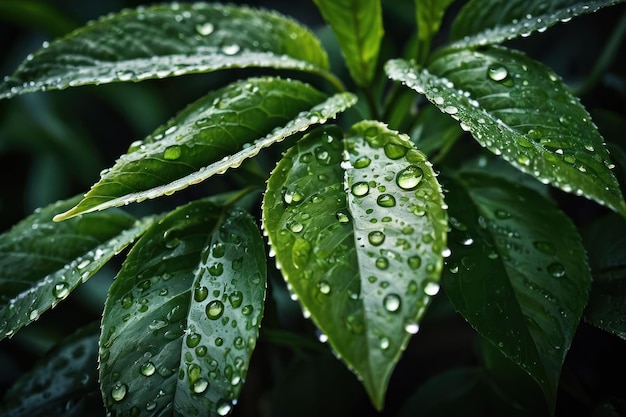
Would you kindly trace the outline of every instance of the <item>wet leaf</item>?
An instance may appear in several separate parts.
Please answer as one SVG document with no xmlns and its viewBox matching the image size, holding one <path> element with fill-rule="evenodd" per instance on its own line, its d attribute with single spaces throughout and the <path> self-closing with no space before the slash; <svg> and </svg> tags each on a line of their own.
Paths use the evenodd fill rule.
<svg viewBox="0 0 626 417">
<path fill-rule="evenodd" d="M 425 96 L 442 111 L 459 121 L 464 130 L 469 131 L 478 142 L 522 171 L 565 191 L 594 200 L 626 216 L 626 206 L 616 179 L 611 171 L 613 165 L 599 133 L 586 110 L 551 70 L 520 53 L 500 47 L 490 47 L 479 50 L 445 50 L 438 54 L 427 69 L 420 69 L 403 60 L 390 61 L 386 69 L 391 79 L 400 81 Z"/>
<path fill-rule="evenodd" d="M 90 407 L 90 403 L 100 402 L 99 409 L 103 408 L 98 394 L 97 369 L 97 359 L 99 326 L 97 322 L 78 330 L 45 355 L 29 372 L 20 377 L 5 394 L 0 405 L 0 413 L 6 417 L 16 417 L 20 416 L 37 417 L 67 415 L 83 415 Z"/>
<path fill-rule="evenodd" d="M 323 122 L 355 103 L 354 95 L 347 93 L 341 93 L 326 100 L 321 93 L 304 83 L 276 78 L 255 78 L 231 84 L 204 97 L 189 106 L 143 141 L 131 144 L 128 153 L 122 156 L 111 169 L 102 172 L 100 181 L 94 185 L 77 206 L 55 218 L 56 222 L 82 213 L 95 211 L 169 194 L 238 166 L 246 159 L 255 156 L 261 149 L 303 130 L 312 125 Z"/>
<path fill-rule="evenodd" d="M 245 378 L 251 354 L 255 346 L 263 310 L 266 277 L 265 254 L 259 230 L 250 216 L 237 209 L 223 213 L 221 208 L 207 201 L 200 200 L 178 208 L 145 233 L 131 251 L 109 292 L 105 307 L 100 344 L 100 374 L 102 393 L 107 409 L 116 415 L 127 413 L 138 416 L 177 412 L 185 416 L 195 415 L 198 410 L 206 410 L 211 416 L 224 415 L 232 409 Z"/>
<path fill-rule="evenodd" d="M 451 228 L 448 241 L 451 252 L 444 269 L 443 283 L 446 294 L 454 306 L 475 329 L 506 356 L 532 376 L 542 389 L 550 410 L 554 409 L 557 387 L 563 362 L 573 338 L 588 296 L 591 280 L 585 253 L 576 229 L 570 220 L 547 199 L 531 189 L 489 175 L 465 172 L 460 178 L 446 180 L 443 185 L 450 191 L 447 195 Z"/>
<path fill-rule="evenodd" d="M 582 236 L 588 255 L 593 277 L 593 281 L 588 305 L 585 311 L 585 320 L 596 326 L 626 340 L 626 221 L 616 215 L 610 215 L 595 221 L 583 231 Z"/>
<path fill-rule="evenodd" d="M 150 224 L 150 220 L 135 222 L 134 218 L 120 210 L 82 216 L 62 224 L 52 222 L 52 217 L 57 211 L 66 209 L 77 202 L 79 198 L 73 198 L 68 200 L 57 202 L 37 211 L 0 236 L 0 339 L 11 336 L 20 329 L 38 318 L 44 312 L 64 299 L 80 284 L 86 281 L 114 256 L 141 235 Z"/>
<path fill-rule="evenodd" d="M 228 5 L 197 3 L 174 3 L 123 11 L 107 16 L 49 44 L 45 43 L 43 48 L 28 56 L 15 72 L 0 84 L 0 99 L 24 93 L 90 84 L 99 84 L 178 76 L 191 73 L 208 72 L 230 68 L 265 67 L 305 71 L 317 73 L 336 83 L 334 76 L 327 72 L 328 65 L 326 53 L 312 33 L 290 19 L 272 12 Z"/>
<path fill-rule="evenodd" d="M 382 21 L 382 12 L 380 0 L 314 0 L 324 19 L 331 27 L 340 46 L 348 68 L 353 79 L 359 86 L 367 86 L 372 82 L 375 72 L 380 45 L 384 32 Z"/>
<path fill-rule="evenodd" d="M 418 331 L 420 321 L 430 300 L 438 291 L 447 224 L 441 191 L 431 167 L 423 155 L 412 147 L 407 137 L 390 130 L 380 123 L 366 121 L 353 126 L 347 133 L 342 147 L 342 132 L 336 127 L 316 130 L 288 151 L 271 175 L 263 204 L 264 226 L 284 277 L 305 311 L 314 321 L 335 351 L 360 378 L 375 406 L 381 409 L 390 375 L 412 335 Z"/>
<path fill-rule="evenodd" d="M 530 36 L 534 32 L 543 32 L 557 23 L 568 22 L 575 17 L 595 12 L 602 8 L 614 5 L 624 0 L 601 0 L 591 1 L 569 0 L 486 0 L 472 0 L 462 8 L 453 24 L 451 31 L 452 45 L 456 47 L 467 47 L 500 43 L 514 38 Z"/>
</svg>

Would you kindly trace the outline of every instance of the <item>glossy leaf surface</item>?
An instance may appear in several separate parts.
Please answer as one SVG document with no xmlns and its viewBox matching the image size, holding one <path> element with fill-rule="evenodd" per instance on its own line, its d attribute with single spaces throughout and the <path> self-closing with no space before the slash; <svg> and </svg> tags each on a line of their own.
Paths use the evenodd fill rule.
<svg viewBox="0 0 626 417">
<path fill-rule="evenodd" d="M 238 166 L 246 159 L 256 155 L 261 149 L 303 130 L 311 125 L 324 122 L 355 102 L 354 96 L 348 93 L 342 93 L 325 101 L 321 93 L 304 83 L 276 78 L 256 78 L 234 83 L 210 94 L 192 104 L 142 142 L 133 142 L 127 154 L 122 156 L 111 169 L 103 172 L 100 179 L 77 206 L 55 218 L 61 220 L 81 213 L 94 211 L 169 194 Z"/>
<path fill-rule="evenodd" d="M 569 219 L 544 197 L 532 190 L 488 175 L 465 172 L 459 179 L 445 181 L 451 226 L 448 243 L 451 250 L 443 276 L 444 289 L 452 304 L 479 333 L 535 379 L 543 391 L 549 406 L 553 409 L 562 365 L 573 338 L 589 293 L 591 278 L 584 250 L 576 229 Z"/>
<path fill-rule="evenodd" d="M 534 32 L 543 32 L 553 25 L 562 22 L 569 22 L 572 18 L 582 15 L 597 12 L 600 8 L 612 6 L 624 0 L 599 0 L 591 1 L 569 0 L 472 0 L 463 7 L 454 22 L 451 31 L 451 38 L 456 41 L 451 45 L 455 46 L 466 47 L 500 43 L 514 38 L 530 36 Z"/>
<path fill-rule="evenodd" d="M 151 221 L 135 222 L 134 218 L 119 210 L 82 216 L 63 223 L 55 223 L 51 220 L 54 214 L 75 204 L 78 198 L 55 203 L 37 211 L 0 236 L 0 339 L 11 336 L 21 328 L 35 320 L 44 312 L 64 299 L 80 284 L 86 281 L 116 254 L 132 242 L 145 231 Z"/>
<path fill-rule="evenodd" d="M 392 60 L 387 67 L 388 75 L 424 95 L 442 111 L 459 121 L 463 129 L 470 132 L 479 143 L 520 170 L 565 191 L 590 198 L 626 216 L 626 204 L 611 169 L 613 165 L 599 133 L 586 110 L 554 73 L 541 64 L 520 53 L 499 47 L 490 47 L 479 51 L 469 50 L 446 50 L 437 55 L 427 70 L 417 68 L 406 61 Z"/>
<path fill-rule="evenodd" d="M 361 86 L 368 86 L 374 77 L 380 45 L 384 32 L 382 22 L 381 0 L 314 0 L 324 19 L 331 27 L 340 46 L 350 73 L 355 82 Z"/>
<path fill-rule="evenodd" d="M 56 347 L 45 355 L 30 371 L 22 376 L 5 394 L 0 405 L 0 411 L 4 417 L 38 417 L 62 415 L 82 415 L 89 412 L 90 402 L 101 405 L 98 392 L 97 367 L 98 339 L 99 329 L 98 323 L 94 323 L 79 330 L 64 340 Z"/>
<path fill-rule="evenodd" d="M 333 79 L 325 70 L 328 66 L 326 54 L 315 37 L 306 29 L 290 19 L 273 12 L 226 5 L 201 3 L 174 3 L 128 10 L 107 16 L 49 44 L 45 43 L 43 48 L 28 56 L 18 69 L 0 85 L 0 98 L 36 91 L 65 88 L 73 86 L 160 78 L 232 68 L 265 67 L 316 72 Z"/>
<path fill-rule="evenodd" d="M 431 167 L 423 155 L 412 147 L 407 137 L 390 130 L 379 123 L 366 121 L 353 126 L 345 136 L 345 152 L 341 142 L 341 130 L 334 128 L 314 131 L 287 152 L 272 174 L 263 203 L 264 225 L 284 277 L 302 305 L 339 355 L 361 379 L 375 406 L 381 409 L 389 377 L 411 335 L 418 331 L 419 323 L 430 299 L 438 292 L 443 250 L 445 246 L 447 221 L 441 191 Z M 344 151 L 347 159 L 342 162 Z"/>
<path fill-rule="evenodd" d="M 263 311 L 266 274 L 263 240 L 251 217 L 237 209 L 224 213 L 220 207 L 206 201 L 196 201 L 175 210 L 146 232 L 130 252 L 109 293 L 105 307 L 100 345 L 100 378 L 103 397 L 108 410 L 118 415 L 126 412 L 142 416 L 175 412 L 185 416 L 191 416 L 202 410 L 213 416 L 222 415 L 231 410 L 244 380 L 252 352 L 254 348 Z"/>
</svg>

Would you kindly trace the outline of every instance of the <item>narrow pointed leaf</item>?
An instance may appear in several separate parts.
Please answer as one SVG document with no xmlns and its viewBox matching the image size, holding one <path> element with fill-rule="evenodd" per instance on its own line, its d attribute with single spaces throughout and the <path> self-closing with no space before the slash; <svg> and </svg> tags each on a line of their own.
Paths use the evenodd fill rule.
<svg viewBox="0 0 626 417">
<path fill-rule="evenodd" d="M 109 15 L 43 47 L 27 57 L 17 70 L 0 85 L 0 99 L 23 93 L 82 85 L 161 78 L 201 72 L 208 72 L 230 68 L 265 67 L 306 71 L 318 73 L 334 81 L 334 77 L 327 72 L 328 65 L 326 53 L 312 33 L 290 19 L 276 13 L 244 7 L 201 3 L 172 3 L 174 4 L 139 8 Z"/>
<path fill-rule="evenodd" d="M 170 194 L 241 164 L 246 159 L 254 156 L 263 148 L 301 131 L 314 124 L 322 123 L 353 104 L 356 100 L 352 94 L 342 93 L 325 100 L 321 93 L 304 83 L 276 78 L 256 78 L 237 82 L 212 93 L 192 104 L 142 142 L 133 143 L 127 154 L 122 156 L 111 169 L 103 171 L 100 181 L 94 185 L 77 206 L 54 218 L 58 221 L 80 214 Z"/>
<path fill-rule="evenodd" d="M 223 415 L 232 408 L 244 381 L 263 312 L 266 276 L 265 257 L 262 238 L 252 218 L 238 209 L 223 214 L 222 209 L 207 201 L 196 201 L 173 211 L 148 231 L 130 252 L 109 293 L 105 307 L 100 345 L 100 376 L 102 393 L 107 409 L 115 415 L 129 413 L 139 416 L 172 413 L 188 416 L 196 415 L 198 410 L 207 410 L 210 416 Z"/>
<path fill-rule="evenodd" d="M 134 218 L 119 210 L 83 216 L 62 224 L 52 222 L 52 216 L 60 210 L 64 210 L 77 202 L 77 197 L 69 200 L 58 202 L 37 211 L 0 236 L 0 333 L 0 339 L 10 336 L 26 325 L 35 320 L 45 311 L 54 306 L 68 296 L 78 285 L 87 280 L 117 253 L 130 244 L 146 229 L 150 221 L 135 222 Z"/>
<path fill-rule="evenodd" d="M 563 190 L 592 199 L 626 216 L 626 206 L 617 181 L 611 170 L 613 166 L 601 137 L 589 114 L 555 74 L 544 66 L 520 53 L 498 47 L 490 47 L 479 51 L 465 50 L 448 50 L 440 52 L 427 69 L 419 69 L 404 60 L 390 61 L 386 69 L 391 79 L 400 81 L 425 96 L 441 110 L 459 121 L 463 129 L 470 132 L 478 142 L 522 171 Z"/>
<path fill-rule="evenodd" d="M 445 181 L 451 228 L 448 243 L 451 250 L 443 276 L 443 284 L 446 294 L 455 307 L 479 333 L 535 379 L 543 391 L 550 409 L 554 410 L 555 401 L 561 368 L 587 301 L 591 279 L 584 248 L 573 223 L 547 199 L 531 189 L 484 174 L 466 172 L 461 179 Z"/>
<path fill-rule="evenodd" d="M 314 0 L 324 19 L 331 27 L 338 41 L 351 76 L 358 85 L 365 87 L 370 84 L 374 76 L 380 45 L 384 32 L 382 24 L 382 12 L 380 0 Z"/>
<path fill-rule="evenodd" d="M 426 57 L 430 48 L 430 44 L 433 38 L 438 32 L 442 22 L 445 11 L 452 2 L 452 0 L 414 0 L 416 12 L 417 36 L 419 47 L 424 51 L 417 51 L 420 56 Z"/>
<path fill-rule="evenodd" d="M 38 417 L 64 415 L 86 415 L 90 405 L 96 403 L 102 409 L 98 388 L 97 361 L 99 328 L 98 323 L 93 323 L 77 331 L 44 356 L 32 369 L 17 380 L 5 394 L 0 405 L 0 413 L 5 417 Z"/>
<path fill-rule="evenodd" d="M 542 32 L 554 25 L 561 22 L 567 22 L 573 18 L 578 16 L 595 12 L 602 8 L 614 5 L 624 1 L 622 0 L 529 0 L 471 0 L 461 10 L 453 24 L 451 31 L 452 45 L 458 47 L 466 47 L 500 43 L 514 38 L 530 36 L 534 32 Z"/>
<path fill-rule="evenodd" d="M 447 222 L 441 191 L 432 169 L 421 153 L 413 148 L 407 138 L 375 122 L 360 122 L 347 133 L 343 149 L 340 129 L 331 127 L 314 131 L 288 151 L 271 175 L 263 204 L 264 226 L 286 281 L 336 352 L 361 379 L 374 405 L 381 409 L 390 375 L 411 335 L 417 332 L 419 323 L 430 299 L 439 289 L 438 281 L 442 266 L 442 251 L 445 247 Z M 342 162 L 344 151 L 347 159 Z"/>
</svg>

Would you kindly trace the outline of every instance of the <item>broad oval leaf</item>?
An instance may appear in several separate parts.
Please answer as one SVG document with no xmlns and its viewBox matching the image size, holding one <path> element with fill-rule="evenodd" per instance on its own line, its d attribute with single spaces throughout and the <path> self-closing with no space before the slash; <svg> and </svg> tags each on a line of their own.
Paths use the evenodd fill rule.
<svg viewBox="0 0 626 417">
<path fill-rule="evenodd" d="M 78 285 L 87 280 L 116 254 L 130 244 L 145 231 L 152 220 L 135 222 L 134 218 L 119 210 L 82 216 L 62 224 L 51 221 L 54 214 L 71 206 L 77 202 L 78 198 L 68 200 L 57 202 L 37 211 L 0 236 L 0 339 L 11 336 L 21 328 L 35 320 L 45 311 L 67 297 Z"/>
<path fill-rule="evenodd" d="M 305 71 L 318 73 L 337 85 L 337 80 L 327 71 L 328 65 L 326 54 L 319 42 L 310 31 L 288 18 L 273 12 L 229 5 L 198 3 L 174 3 L 128 10 L 107 16 L 49 44 L 28 57 L 11 76 L 6 77 L 0 88 L 0 99 L 23 93 L 82 85 L 161 78 L 230 68 L 265 67 Z"/>
<path fill-rule="evenodd" d="M 208 95 L 192 104 L 142 142 L 133 142 L 127 154 L 122 156 L 111 169 L 103 171 L 100 179 L 77 205 L 70 210 L 55 217 L 56 222 L 76 215 L 170 194 L 241 164 L 246 159 L 254 156 L 263 148 L 301 131 L 312 125 L 323 122 L 355 103 L 355 97 L 349 93 L 341 93 L 324 101 L 324 95 L 306 84 L 297 81 L 277 78 L 255 78 L 231 84 Z"/>
<path fill-rule="evenodd" d="M 455 19 L 451 31 L 451 38 L 456 41 L 451 44 L 455 47 L 466 47 L 500 43 L 514 38 L 530 36 L 534 32 L 541 32 L 558 23 L 570 21 L 574 17 L 595 12 L 604 7 L 612 6 L 624 0 L 593 0 L 589 1 L 571 0 L 472 0 L 465 5 Z"/>
<path fill-rule="evenodd" d="M 389 378 L 411 336 L 418 331 L 419 323 L 430 300 L 438 291 L 447 224 L 442 194 L 431 167 L 423 155 L 412 147 L 407 137 L 390 130 L 380 123 L 364 121 L 352 127 L 342 143 L 342 132 L 337 128 L 320 129 L 311 133 L 288 151 L 271 175 L 263 203 L 264 226 L 286 282 L 337 353 L 360 378 L 375 406 L 381 409 Z"/>
<path fill-rule="evenodd" d="M 577 231 L 569 218 L 544 197 L 532 190 L 510 182 L 484 174 L 464 172 L 460 178 L 445 180 L 451 228 L 448 243 L 451 250 L 443 276 L 443 287 L 452 304 L 479 333 L 535 379 L 543 391 L 550 409 L 554 408 L 561 367 L 573 338 L 589 293 L 591 277 L 584 249 Z"/>
<path fill-rule="evenodd" d="M 314 0 L 324 19 L 331 27 L 341 48 L 349 71 L 356 84 L 363 87 L 369 86 L 374 77 L 380 46 L 384 32 L 382 21 L 382 12 L 380 0 Z"/>
<path fill-rule="evenodd" d="M 207 201 L 196 201 L 173 211 L 147 231 L 132 249 L 110 290 L 105 306 L 100 343 L 100 376 L 102 393 L 107 409 L 115 415 L 149 416 L 166 413 L 178 413 L 185 416 L 196 415 L 200 409 L 204 415 L 224 415 L 231 410 L 244 381 L 251 354 L 256 342 L 264 305 L 266 271 L 263 241 L 258 228 L 250 216 L 237 209 L 223 213 L 222 209 Z"/>
<path fill-rule="evenodd" d="M 36 417 L 70 415 L 90 415 L 95 404 L 102 411 L 101 399 L 98 390 L 97 359 L 98 347 L 99 323 L 92 323 L 71 335 L 44 356 L 32 369 L 17 380 L 5 394 L 0 405 L 0 412 L 5 417 Z"/>
<path fill-rule="evenodd" d="M 390 61 L 386 68 L 390 78 L 400 81 L 425 96 L 442 111 L 459 121 L 463 129 L 470 132 L 477 141 L 496 155 L 500 155 L 518 169 L 565 191 L 590 198 L 626 216 L 626 206 L 617 181 L 611 171 L 613 165 L 600 135 L 589 114 L 555 74 L 544 66 L 520 53 L 499 47 L 490 47 L 479 50 L 446 50 L 437 55 L 428 69 L 420 69 L 403 60 Z"/>
</svg>

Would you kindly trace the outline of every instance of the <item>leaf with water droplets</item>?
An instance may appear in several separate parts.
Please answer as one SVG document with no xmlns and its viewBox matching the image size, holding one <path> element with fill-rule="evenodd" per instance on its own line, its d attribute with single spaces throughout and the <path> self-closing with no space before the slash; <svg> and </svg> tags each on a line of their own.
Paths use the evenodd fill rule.
<svg viewBox="0 0 626 417">
<path fill-rule="evenodd" d="M 565 191 L 594 200 L 626 216 L 626 206 L 617 181 L 611 170 L 613 166 L 600 134 L 587 111 L 554 73 L 543 65 L 518 52 L 499 47 L 488 47 L 480 50 L 445 50 L 438 53 L 427 69 L 420 69 L 403 60 L 391 60 L 385 68 L 390 78 L 400 81 L 425 96 L 441 110 L 460 122 L 480 144 L 506 160 L 518 169 Z"/>
<path fill-rule="evenodd" d="M 516 38 L 529 36 L 534 32 L 543 32 L 548 28 L 560 22 L 567 22 L 575 17 L 595 12 L 602 8 L 611 6 L 619 3 L 624 0 L 593 0 L 589 1 L 571 0 L 473 0 L 464 5 L 454 21 L 451 31 L 452 47 L 468 47 L 499 43 Z"/>
<path fill-rule="evenodd" d="M 105 306 L 100 343 L 100 376 L 102 393 L 108 410 L 117 416 L 127 412 L 137 416 L 150 416 L 171 410 L 187 416 L 195 415 L 197 409 L 213 416 L 224 415 L 232 409 L 244 382 L 251 355 L 256 343 L 264 305 L 266 269 L 263 241 L 258 228 L 250 216 L 238 209 L 226 210 L 207 201 L 199 200 L 176 209 L 147 231 L 130 252 L 109 292 Z"/>
<path fill-rule="evenodd" d="M 0 85 L 0 98 L 36 91 L 65 88 L 74 86 L 177 76 L 192 73 L 207 72 L 231 68 L 264 67 L 312 72 L 321 75 L 337 85 L 337 80 L 327 71 L 328 65 L 326 54 L 319 42 L 310 31 L 288 18 L 273 12 L 229 5 L 198 3 L 173 4 L 139 8 L 109 15 L 49 44 L 27 57 L 17 70 Z"/>
<path fill-rule="evenodd" d="M 239 81 L 213 92 L 189 106 L 143 141 L 132 145 L 127 154 L 122 156 L 112 168 L 103 172 L 101 178 L 75 207 L 54 218 L 58 221 L 83 213 L 95 211 L 169 194 L 238 166 L 246 159 L 255 156 L 261 149 L 306 129 L 311 125 L 322 123 L 354 104 L 356 100 L 351 93 L 340 93 L 324 101 L 324 94 L 299 81 L 267 77 Z"/>
<path fill-rule="evenodd" d="M 331 27 L 340 46 L 351 76 L 359 86 L 368 86 L 374 77 L 380 45 L 384 32 L 382 21 L 382 12 L 380 0 L 314 0 L 324 19 Z"/>
<path fill-rule="evenodd" d="M 21 376 L 4 395 L 0 404 L 0 414 L 5 417 L 47 416 L 70 415 L 89 415 L 91 410 L 102 408 L 97 379 L 97 362 L 99 323 L 93 323 L 80 329 L 65 339 L 49 352 L 27 373 Z"/>
<path fill-rule="evenodd" d="M 593 281 L 588 305 L 585 311 L 585 321 L 622 338 L 626 340 L 626 220 L 612 214 L 595 221 L 583 230 L 582 235 L 588 255 L 593 277 Z"/>
<path fill-rule="evenodd" d="M 288 151 L 271 175 L 263 203 L 264 226 L 284 277 L 294 293 L 336 352 L 361 379 L 374 405 L 381 409 L 389 378 L 411 336 L 418 331 L 418 325 L 430 300 L 438 291 L 446 238 L 447 220 L 441 191 L 430 164 L 420 152 L 413 148 L 407 137 L 390 130 L 378 122 L 365 121 L 353 126 L 344 137 L 341 129 L 332 126 L 313 131 Z"/>
<path fill-rule="evenodd" d="M 576 229 L 569 218 L 544 197 L 529 188 L 484 174 L 464 172 L 458 179 L 445 179 L 451 228 L 448 241 L 451 252 L 444 269 L 443 284 L 446 294 L 454 306 L 473 327 L 510 359 L 532 376 L 543 390 L 548 405 L 553 411 L 561 368 L 587 301 L 591 280 L 585 252 Z"/>
<path fill-rule="evenodd" d="M 57 202 L 37 211 L 0 236 L 0 339 L 11 336 L 21 328 L 35 320 L 45 311 L 67 297 L 78 285 L 87 280 L 117 253 L 130 244 L 147 228 L 150 220 L 135 222 L 134 218 L 119 210 L 82 216 L 74 219 L 66 224 L 59 224 L 52 221 L 52 216 L 60 210 L 64 210 L 76 203 L 78 198 Z"/>
</svg>

